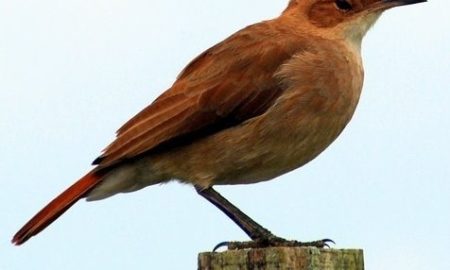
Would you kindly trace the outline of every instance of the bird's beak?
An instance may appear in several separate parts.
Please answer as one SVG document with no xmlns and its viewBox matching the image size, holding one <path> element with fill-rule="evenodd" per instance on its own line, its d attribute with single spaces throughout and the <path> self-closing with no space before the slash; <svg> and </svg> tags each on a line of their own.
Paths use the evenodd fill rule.
<svg viewBox="0 0 450 270">
<path fill-rule="evenodd" d="M 394 6 L 398 6 L 409 5 L 423 2 L 427 2 L 427 0 L 383 0 L 378 2 L 380 2 L 380 5 L 385 5 L 390 7 Z"/>
<path fill-rule="evenodd" d="M 427 0 L 384 0 L 382 1 L 389 4 L 390 3 L 396 3 L 398 5 L 407 5 L 419 3 L 423 2 L 427 2 Z"/>
<path fill-rule="evenodd" d="M 381 11 L 389 9 L 393 7 L 402 6 L 420 3 L 425 2 L 427 2 L 427 0 L 377 0 L 379 1 L 375 1 L 372 7 L 375 10 L 381 10 Z"/>
</svg>

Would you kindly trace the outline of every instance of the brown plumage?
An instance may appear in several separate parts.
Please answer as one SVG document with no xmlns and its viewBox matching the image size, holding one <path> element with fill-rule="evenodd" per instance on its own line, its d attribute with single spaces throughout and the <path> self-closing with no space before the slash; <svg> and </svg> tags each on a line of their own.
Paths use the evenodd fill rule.
<svg viewBox="0 0 450 270">
<path fill-rule="evenodd" d="M 120 192 L 131 192 L 147 186 L 168 181 L 174 179 L 194 185 L 199 193 L 217 206 L 236 222 L 253 240 L 265 240 L 264 244 L 273 243 L 274 236 L 217 194 L 210 188 L 214 185 L 227 184 L 246 184 L 269 180 L 301 166 L 319 155 L 341 132 L 352 117 L 359 99 L 363 82 L 363 70 L 360 52 L 362 38 L 384 10 L 395 6 L 424 2 L 420 0 L 291 0 L 286 10 L 277 18 L 246 27 L 195 58 L 181 73 L 173 86 L 118 130 L 117 137 L 93 163 L 98 166 L 55 199 L 28 222 L 13 238 L 14 243 L 21 244 L 50 224 L 78 200 L 85 197 L 89 200 L 102 199 Z"/>
<path fill-rule="evenodd" d="M 208 50 L 192 61 L 179 76 L 174 85 L 145 109 L 120 128 L 117 134 L 117 139 L 107 147 L 103 154 L 95 163 L 101 166 L 107 166 L 150 150 L 160 144 L 181 136 L 205 129 L 213 124 L 217 130 L 229 125 L 235 125 L 263 113 L 281 93 L 282 89 L 278 82 L 272 78 L 280 65 L 305 46 L 300 37 L 290 36 L 288 31 L 283 35 L 283 25 L 278 25 L 273 22 L 263 22 L 240 31 L 229 38 Z"/>
</svg>

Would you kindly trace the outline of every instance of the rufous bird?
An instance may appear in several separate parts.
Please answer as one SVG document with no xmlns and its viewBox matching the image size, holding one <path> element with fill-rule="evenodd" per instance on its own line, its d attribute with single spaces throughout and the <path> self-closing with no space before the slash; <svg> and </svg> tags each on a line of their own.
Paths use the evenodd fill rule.
<svg viewBox="0 0 450 270">
<path fill-rule="evenodd" d="M 363 67 L 361 57 L 361 42 L 366 33 L 384 11 L 393 7 L 419 3 L 427 0 L 290 0 L 288 6 L 279 17 L 246 27 L 199 55 L 180 74 L 174 84 L 147 107 L 126 123 L 117 132 L 117 137 L 93 163 L 95 167 L 47 205 L 20 229 L 11 240 L 15 244 L 20 245 L 44 229 L 80 199 L 85 198 L 89 201 L 100 200 L 119 193 L 136 191 L 145 187 L 174 180 L 193 185 L 198 193 L 216 206 L 228 216 L 258 245 L 312 245 L 322 247 L 330 240 L 308 242 L 288 241 L 278 237 L 251 219 L 213 189 L 214 185 L 247 184 L 270 180 L 302 166 L 316 157 L 334 141 L 351 119 L 357 106 L 363 84 Z"/>
</svg>

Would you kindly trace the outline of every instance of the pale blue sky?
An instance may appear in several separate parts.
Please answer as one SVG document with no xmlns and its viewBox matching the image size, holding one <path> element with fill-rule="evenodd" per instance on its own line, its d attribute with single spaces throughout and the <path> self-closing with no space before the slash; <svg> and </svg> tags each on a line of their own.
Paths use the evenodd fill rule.
<svg viewBox="0 0 450 270">
<path fill-rule="evenodd" d="M 173 183 L 93 203 L 80 202 L 45 231 L 21 247 L 13 247 L 9 242 L 14 232 L 41 207 L 90 168 L 89 164 L 113 138 L 116 129 L 168 87 L 185 64 L 202 51 L 247 24 L 276 16 L 285 6 L 286 0 L 207 1 L 77 0 L 0 1 L 0 175 L 1 187 L 0 206 L 0 270 L 37 269 L 196 269 L 196 253 L 209 250 L 222 240 L 245 240 L 246 236 L 226 217 L 194 192 L 193 188 Z M 450 37 L 449 0 L 434 0 L 429 3 L 391 10 L 384 15 L 366 38 L 363 46 L 366 74 L 364 91 L 354 119 L 337 141 L 318 158 L 306 166 L 270 182 L 254 185 L 217 188 L 228 198 L 251 216 L 280 236 L 302 240 L 313 240 L 326 237 L 335 239 L 337 248 L 364 248 L 367 270 L 390 269 L 401 270 L 450 269 L 450 259 L 447 254 L 450 246 Z"/>
</svg>

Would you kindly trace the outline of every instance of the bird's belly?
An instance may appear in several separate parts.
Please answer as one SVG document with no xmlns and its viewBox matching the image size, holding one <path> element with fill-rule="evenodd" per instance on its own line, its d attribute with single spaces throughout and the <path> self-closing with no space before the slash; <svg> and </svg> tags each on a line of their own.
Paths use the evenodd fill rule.
<svg viewBox="0 0 450 270">
<path fill-rule="evenodd" d="M 269 180 L 283 174 L 293 170 L 305 164 L 315 158 L 333 142 L 341 132 L 347 123 L 348 119 L 342 119 L 335 117 L 329 118 L 324 116 L 314 119 L 306 120 L 296 123 L 288 121 L 276 124 L 273 128 L 267 128 L 272 132 L 263 133 L 253 141 L 252 146 L 240 151 L 239 156 L 235 156 L 234 167 L 228 169 L 226 174 L 218 178 L 215 184 L 246 184 Z M 233 171 L 231 176 L 229 171 Z"/>
<path fill-rule="evenodd" d="M 298 111 L 285 111 L 270 113 L 252 120 L 241 125 L 210 136 L 172 153 L 161 160 L 165 171 L 169 172 L 171 178 L 202 186 L 242 184 L 249 184 L 269 180 L 302 166 L 313 159 L 334 141 L 349 121 L 354 108 L 347 108 L 344 113 L 338 113 L 334 111 L 329 113 Z"/>
</svg>

